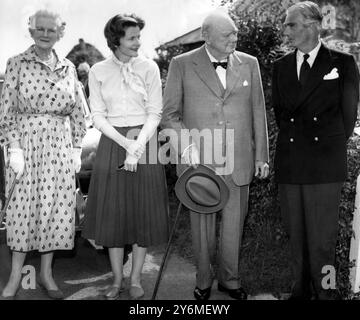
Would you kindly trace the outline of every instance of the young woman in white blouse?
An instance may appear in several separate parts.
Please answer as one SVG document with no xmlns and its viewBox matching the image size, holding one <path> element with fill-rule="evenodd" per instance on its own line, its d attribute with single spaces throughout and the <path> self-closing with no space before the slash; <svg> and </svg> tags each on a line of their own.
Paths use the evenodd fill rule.
<svg viewBox="0 0 360 320">
<path fill-rule="evenodd" d="M 157 129 L 162 113 L 162 92 L 159 68 L 154 61 L 138 56 L 140 45 L 140 32 L 144 26 L 144 21 L 133 15 L 116 15 L 106 23 L 104 33 L 109 47 L 113 53 L 111 57 L 94 65 L 89 72 L 90 103 L 94 125 L 102 132 L 90 184 L 83 237 L 94 239 L 96 244 L 108 247 L 111 265 L 114 277 L 113 284 L 104 295 L 108 299 L 117 299 L 124 289 L 122 264 L 125 244 L 132 244 L 132 265 L 129 294 L 132 299 L 140 298 L 145 294 L 141 284 L 141 273 L 146 254 L 146 247 L 166 243 L 168 236 L 168 200 L 164 167 L 159 163 L 149 163 L 149 159 L 155 159 L 149 152 L 157 152 L 148 147 L 153 143 L 147 143 L 151 139 L 157 139 Z"/>
</svg>

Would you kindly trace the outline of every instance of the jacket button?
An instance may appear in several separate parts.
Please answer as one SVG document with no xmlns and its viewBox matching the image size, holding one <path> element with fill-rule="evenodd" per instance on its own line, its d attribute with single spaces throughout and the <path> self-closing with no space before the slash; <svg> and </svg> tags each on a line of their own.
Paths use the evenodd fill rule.
<svg viewBox="0 0 360 320">
<path fill-rule="evenodd" d="M 290 121 L 293 122 L 294 122 L 294 118 L 291 118 Z"/>
<path fill-rule="evenodd" d="M 317 141 L 319 140 L 318 137 L 315 137 L 314 140 Z"/>
<path fill-rule="evenodd" d="M 317 117 L 315 117 L 312 119 L 316 122 L 318 120 Z"/>
<path fill-rule="evenodd" d="M 292 138 L 290 138 L 290 142 L 294 142 L 294 139 Z"/>
</svg>

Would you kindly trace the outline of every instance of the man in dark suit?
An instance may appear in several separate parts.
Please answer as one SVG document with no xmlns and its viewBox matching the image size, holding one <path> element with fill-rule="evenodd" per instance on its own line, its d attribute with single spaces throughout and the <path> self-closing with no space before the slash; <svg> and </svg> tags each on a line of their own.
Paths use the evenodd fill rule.
<svg viewBox="0 0 360 320">
<path fill-rule="evenodd" d="M 237 42 L 237 27 L 228 15 L 219 10 L 205 17 L 202 27 L 202 32 L 205 42 L 204 46 L 176 57 L 171 61 L 163 99 L 164 107 L 162 128 L 171 128 L 176 137 L 181 137 L 181 146 L 177 149 L 183 160 L 177 167 L 179 176 L 186 168 L 186 164 L 195 166 L 200 163 L 216 167 L 218 173 L 223 176 L 230 191 L 229 201 L 222 211 L 220 231 L 218 282 L 218 290 L 228 293 L 232 298 L 242 300 L 248 296 L 241 285 L 239 262 L 244 221 L 247 213 L 249 185 L 254 175 L 265 179 L 269 173 L 268 160 L 268 143 L 265 107 L 259 65 L 255 57 L 235 50 Z M 197 265 L 196 287 L 194 291 L 195 298 L 199 300 L 209 299 L 214 276 L 213 270 L 216 246 L 215 228 L 216 224 L 216 214 L 202 214 L 190 212 L 192 239 Z M 201 143 L 201 136 L 194 133 L 199 131 L 211 133 L 214 140 Z M 225 160 L 225 171 L 218 167 L 215 158 L 224 154 Z M 216 132 L 220 132 L 221 139 L 216 139 Z M 227 138 L 233 132 L 233 138 Z"/>
<path fill-rule="evenodd" d="M 331 50 L 320 42 L 320 34 L 322 15 L 319 6 L 309 0 L 295 4 L 288 9 L 285 22 L 285 35 L 296 50 L 276 61 L 274 65 L 272 86 L 273 104 L 277 124 L 280 130 L 278 136 L 275 159 L 275 174 L 279 189 L 281 211 L 286 228 L 290 236 L 292 255 L 292 265 L 295 279 L 291 299 L 310 299 L 314 293 L 316 299 L 332 299 L 337 297 L 336 290 L 322 285 L 323 278 L 331 271 L 335 261 L 335 250 L 338 228 L 338 211 L 342 185 L 347 175 L 347 142 L 353 131 L 357 115 L 357 108 L 359 97 L 359 72 L 354 59 L 351 55 Z"/>
</svg>

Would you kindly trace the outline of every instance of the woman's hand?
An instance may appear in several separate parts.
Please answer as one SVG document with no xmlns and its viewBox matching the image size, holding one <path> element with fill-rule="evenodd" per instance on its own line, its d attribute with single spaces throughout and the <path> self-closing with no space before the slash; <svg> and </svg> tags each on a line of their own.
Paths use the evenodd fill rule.
<svg viewBox="0 0 360 320">
<path fill-rule="evenodd" d="M 127 154 L 126 158 L 124 162 L 124 166 L 123 169 L 127 171 L 134 172 L 138 171 L 137 170 L 137 166 L 139 159 L 133 156 L 128 153 Z"/>
<path fill-rule="evenodd" d="M 128 139 L 127 147 L 126 149 L 128 154 L 132 156 L 137 159 L 140 159 L 142 155 L 145 150 L 145 146 L 137 141 L 136 140 Z"/>
</svg>

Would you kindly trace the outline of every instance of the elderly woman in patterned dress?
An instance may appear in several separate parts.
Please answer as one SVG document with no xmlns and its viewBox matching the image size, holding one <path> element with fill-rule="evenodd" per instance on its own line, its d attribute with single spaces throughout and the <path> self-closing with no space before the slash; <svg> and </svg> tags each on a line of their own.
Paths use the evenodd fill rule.
<svg viewBox="0 0 360 320">
<path fill-rule="evenodd" d="M 7 190 L 15 176 L 20 177 L 10 202 L 6 215 L 7 243 L 12 251 L 12 268 L 9 280 L 2 292 L 1 299 L 14 299 L 21 281 L 21 272 L 27 252 L 34 250 L 41 252 L 41 267 L 39 284 L 44 288 L 50 298 L 62 299 L 63 295 L 54 280 L 52 273 L 52 263 L 54 250 L 71 250 L 74 244 L 75 184 L 74 174 L 80 170 L 81 141 L 86 131 L 83 112 L 84 107 L 80 96 L 81 92 L 74 65 L 66 59 L 59 58 L 52 46 L 63 36 L 65 24 L 57 14 L 40 9 L 29 20 L 29 30 L 34 43 L 24 52 L 8 60 L 0 107 L 0 131 L 2 138 L 1 143 L 7 146 L 9 165 L 6 174 Z"/>
</svg>

